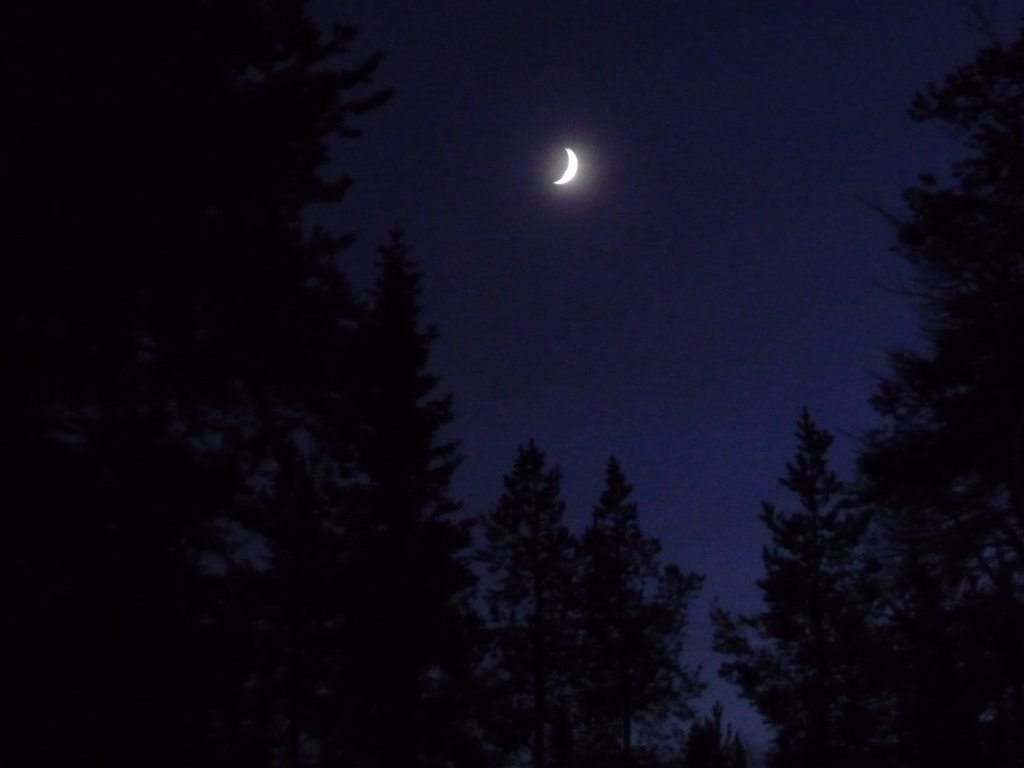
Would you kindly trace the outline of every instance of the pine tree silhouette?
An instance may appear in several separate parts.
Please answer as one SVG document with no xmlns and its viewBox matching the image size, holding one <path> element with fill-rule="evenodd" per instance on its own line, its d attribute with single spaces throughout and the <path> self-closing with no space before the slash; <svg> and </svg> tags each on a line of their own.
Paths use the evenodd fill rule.
<svg viewBox="0 0 1024 768">
<path fill-rule="evenodd" d="M 720 675 L 736 684 L 775 731 L 773 758 L 775 764 L 790 766 L 838 766 L 869 746 L 867 735 L 860 736 L 864 743 L 851 743 L 846 724 L 864 721 L 860 708 L 867 698 L 858 688 L 859 679 L 856 665 L 868 636 L 872 606 L 859 556 L 867 525 L 867 515 L 850 508 L 843 484 L 827 463 L 833 437 L 816 426 L 805 408 L 796 423 L 797 453 L 779 482 L 799 500 L 798 510 L 788 513 L 765 501 L 759 518 L 771 532 L 771 544 L 763 552 L 765 574 L 758 582 L 766 608 L 758 614 L 733 616 L 718 607 L 712 612 L 715 651 L 731 658 L 720 666 Z"/>
<path fill-rule="evenodd" d="M 545 453 L 532 441 L 518 448 L 513 470 L 504 477 L 504 491 L 495 508 L 483 516 L 482 525 L 486 543 L 479 556 L 494 581 L 487 593 L 490 621 L 505 700 L 507 733 L 502 734 L 509 749 L 528 747 L 532 768 L 546 768 L 549 764 L 549 743 L 554 735 L 565 736 L 565 728 L 555 729 L 555 724 L 568 705 L 567 674 L 571 669 L 573 634 L 569 612 L 571 608 L 576 541 L 562 522 L 566 507 L 560 496 L 560 469 L 547 467 Z"/>
<path fill-rule="evenodd" d="M 966 156 L 954 165 L 948 183 L 928 173 L 903 194 L 908 210 L 904 216 L 888 216 L 899 232 L 895 250 L 914 268 L 915 284 L 907 291 L 918 310 L 925 349 L 891 353 L 889 374 L 881 381 L 872 403 L 887 425 L 869 435 L 859 458 L 865 502 L 876 506 L 891 544 L 893 591 L 902 594 L 896 646 L 906 648 L 901 661 L 892 664 L 905 672 L 899 695 L 911 725 L 903 728 L 903 741 L 916 766 L 949 759 L 978 764 L 1024 764 L 1024 606 L 1019 587 L 1024 571 L 1024 339 L 1024 219 L 1021 215 L 1024 179 L 1024 25 L 1015 40 L 1006 44 L 995 39 L 971 61 L 916 97 L 910 114 L 917 121 L 937 121 L 953 128 L 965 143 Z M 931 696 L 935 658 L 957 658 L 941 698 Z"/>
<path fill-rule="evenodd" d="M 612 457 L 606 467 L 604 489 L 580 541 L 579 610 L 582 633 L 576 684 L 578 691 L 578 716 L 584 729 L 582 741 L 594 760 L 612 761 L 618 765 L 632 765 L 635 751 L 657 735 L 669 740 L 679 723 L 693 716 L 689 704 L 702 688 L 694 671 L 684 666 L 681 658 L 688 607 L 698 592 L 704 577 L 659 562 L 660 541 L 643 535 L 635 502 L 631 502 L 632 486 L 628 484 L 618 460 Z"/>
<path fill-rule="evenodd" d="M 15 153 L 6 176 L 15 194 L 8 280 L 3 281 L 0 331 L 12 373 L 1 407 L 17 456 L 4 466 L 3 505 L 11 524 L 4 544 L 3 587 L 19 597 L 2 621 L 13 654 L 7 694 L 19 705 L 4 740 L 2 761 L 20 764 L 184 765 L 227 764 L 248 753 L 243 692 L 256 657 L 252 625 L 260 613 L 253 582 L 229 561 L 230 531 L 252 524 L 249 485 L 261 449 L 252 434 L 285 433 L 314 416 L 342 385 L 329 355 L 343 345 L 337 316 L 354 312 L 344 281 L 332 265 L 341 242 L 321 234 L 308 236 L 299 215 L 309 204 L 339 201 L 348 180 L 322 176 L 330 137 L 351 131 L 351 118 L 387 99 L 370 85 L 377 57 L 347 67 L 339 62 L 354 32 L 339 27 L 325 39 L 298 0 L 246 4 L 159 0 L 139 7 L 50 2 L 26 5 L 16 53 L 23 63 L 12 89 L 24 99 L 13 120 Z"/>
</svg>

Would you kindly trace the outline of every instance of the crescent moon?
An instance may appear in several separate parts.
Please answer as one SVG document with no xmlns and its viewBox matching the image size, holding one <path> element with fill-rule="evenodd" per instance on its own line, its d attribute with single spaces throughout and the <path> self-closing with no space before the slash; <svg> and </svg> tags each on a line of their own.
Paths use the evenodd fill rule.
<svg viewBox="0 0 1024 768">
<path fill-rule="evenodd" d="M 560 185 L 564 184 L 572 180 L 576 174 L 578 167 L 578 161 L 574 151 L 566 147 L 566 151 L 568 156 L 568 165 L 562 177 L 554 182 L 552 183 Z"/>
</svg>

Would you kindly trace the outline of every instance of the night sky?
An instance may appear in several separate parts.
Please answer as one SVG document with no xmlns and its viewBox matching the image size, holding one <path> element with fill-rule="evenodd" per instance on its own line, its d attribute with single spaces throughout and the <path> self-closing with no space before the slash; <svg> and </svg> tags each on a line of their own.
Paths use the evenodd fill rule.
<svg viewBox="0 0 1024 768">
<path fill-rule="evenodd" d="M 729 610 L 756 610 L 764 531 L 757 518 L 762 498 L 792 505 L 776 481 L 794 450 L 793 426 L 802 405 L 836 437 L 835 466 L 847 472 L 858 434 L 875 422 L 867 403 L 888 347 L 914 343 L 914 321 L 905 299 L 881 288 L 907 278 L 898 257 L 889 252 L 894 232 L 869 203 L 900 211 L 900 193 L 923 171 L 946 171 L 963 149 L 938 126 L 914 124 L 906 114 L 913 94 L 969 60 L 985 42 L 961 0 L 768 2 L 749 0 L 588 0 L 584 2 L 355 0 L 338 13 L 361 30 L 356 52 L 386 54 L 377 81 L 398 91 L 389 105 L 360 119 L 365 136 L 339 145 L 337 160 L 356 182 L 332 226 L 359 236 L 346 265 L 357 284 L 367 285 L 375 245 L 399 222 L 424 273 L 426 317 L 440 332 L 430 367 L 456 399 L 455 435 L 465 458 L 454 487 L 471 514 L 494 505 L 519 444 L 533 438 L 563 470 L 570 525 L 581 530 L 602 486 L 604 462 L 615 453 L 634 485 L 643 525 L 664 542 L 666 558 L 707 575 L 703 598 L 694 610 L 689 660 L 703 664 L 710 692 L 755 748 L 765 741 L 756 717 L 716 678 L 706 612 L 714 596 Z M 553 186 L 565 166 L 565 146 L 577 151 L 581 168 L 573 184 Z M 1006 39 L 1018 20 L 1003 6 L 995 18 Z M 327 19 L 337 7 L 324 1 L 317 12 Z"/>
</svg>

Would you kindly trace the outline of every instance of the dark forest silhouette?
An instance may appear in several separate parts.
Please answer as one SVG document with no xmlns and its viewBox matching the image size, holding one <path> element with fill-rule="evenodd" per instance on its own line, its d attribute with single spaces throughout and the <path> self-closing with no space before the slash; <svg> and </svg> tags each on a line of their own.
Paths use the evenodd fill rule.
<svg viewBox="0 0 1024 768">
<path fill-rule="evenodd" d="M 478 516 L 449 493 L 460 455 L 447 434 L 455 403 L 428 371 L 435 330 L 424 323 L 419 269 L 399 228 L 379 248 L 375 283 L 365 294 L 350 286 L 339 263 L 351 240 L 306 224 L 309 208 L 341 203 L 349 180 L 328 174 L 328 141 L 358 135 L 358 118 L 393 95 L 374 81 L 380 57 L 352 60 L 353 29 L 314 25 L 302 0 L 223 2 L 159 0 L 113 11 L 103 4 L 40 2 L 21 7 L 4 174 L 16 207 L 8 208 L 2 306 L 6 380 L 2 420 L 11 450 L 2 466 L 5 715 L 0 760 L 4 766 L 466 766 L 743 768 L 749 758 L 718 707 L 702 717 L 692 707 L 704 684 L 686 659 L 687 613 L 704 577 L 662 560 L 660 542 L 645 533 L 622 465 L 610 458 L 588 525 L 578 533 L 564 526 L 559 471 L 533 442 L 519 448 L 494 507 Z M 997 42 L 914 101 L 912 118 L 945 122 L 962 135 L 966 154 L 944 181 L 927 174 L 905 193 L 906 214 L 892 216 L 899 254 L 913 266 L 919 282 L 908 289 L 928 342 L 922 352 L 895 351 L 872 403 L 886 426 L 864 437 L 855 477 L 841 480 L 828 466 L 831 436 L 803 411 L 796 424 L 796 451 L 780 481 L 796 500 L 789 510 L 766 502 L 760 516 L 773 538 L 764 552 L 763 611 L 753 615 L 713 612 L 721 671 L 755 706 L 775 736 L 767 760 L 779 768 L 1024 766 L 1024 27 L 1015 42 Z"/>
</svg>

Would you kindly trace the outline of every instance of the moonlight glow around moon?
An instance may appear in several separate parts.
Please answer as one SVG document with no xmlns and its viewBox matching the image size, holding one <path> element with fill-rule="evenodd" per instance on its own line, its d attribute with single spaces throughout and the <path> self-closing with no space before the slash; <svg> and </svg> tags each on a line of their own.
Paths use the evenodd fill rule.
<svg viewBox="0 0 1024 768">
<path fill-rule="evenodd" d="M 554 182 L 554 184 L 561 185 L 570 181 L 575 177 L 578 167 L 578 161 L 576 156 L 572 149 L 566 148 L 566 150 L 568 157 L 568 165 L 562 177 Z"/>
</svg>

